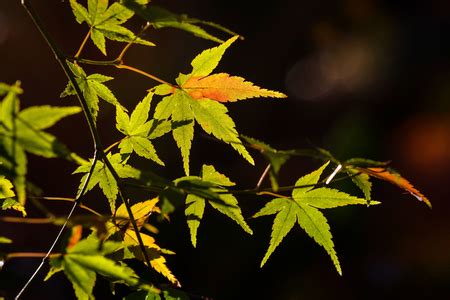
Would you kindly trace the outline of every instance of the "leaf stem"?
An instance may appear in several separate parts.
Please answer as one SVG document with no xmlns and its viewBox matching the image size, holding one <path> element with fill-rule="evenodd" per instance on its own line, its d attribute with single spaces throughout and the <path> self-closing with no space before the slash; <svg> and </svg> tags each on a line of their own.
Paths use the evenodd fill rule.
<svg viewBox="0 0 450 300">
<path fill-rule="evenodd" d="M 114 66 L 116 66 L 116 68 L 122 69 L 126 69 L 142 75 L 160 83 L 168 85 L 172 87 L 176 88 L 176 86 L 153 75 L 141 70 L 134 67 L 129 66 L 124 64 L 119 64 Z"/>
<path fill-rule="evenodd" d="M 78 50 L 75 55 L 76 58 L 80 56 L 82 51 L 88 40 L 91 34 L 92 30 L 92 28 L 90 28 L 88 32 L 82 42 Z"/>
<path fill-rule="evenodd" d="M 279 198 L 290 198 L 290 197 L 283 195 L 267 191 L 265 191 L 257 193 L 257 195 L 266 195 L 273 196 Z"/>
<path fill-rule="evenodd" d="M 75 202 L 76 200 L 77 199 L 73 198 L 55 197 L 27 197 L 29 198 L 40 199 L 45 200 L 56 201 Z M 101 214 L 89 207 L 80 203 L 79 206 L 79 207 L 96 215 L 101 216 Z"/>
<path fill-rule="evenodd" d="M 109 153 L 112 149 L 123 141 L 126 137 L 125 137 L 120 140 L 115 142 L 109 146 L 104 150 L 106 152 L 104 153 Z"/>
<path fill-rule="evenodd" d="M 73 57 L 67 57 L 68 60 L 70 60 L 83 64 L 93 65 L 106 66 L 115 66 L 116 68 L 129 70 L 144 76 L 160 83 L 169 85 L 170 86 L 176 88 L 178 88 L 178 86 L 172 84 L 156 76 L 144 71 L 134 67 L 125 64 L 120 60 L 118 59 L 101 61 L 97 60 L 93 60 L 81 58 Z"/>
<path fill-rule="evenodd" d="M 0 217 L 0 221 L 4 222 L 13 223 L 17 223 L 36 224 L 49 224 L 53 222 L 52 218 L 30 218 L 12 217 Z"/>
<path fill-rule="evenodd" d="M 14 253 L 10 253 L 6 256 L 6 260 L 12 259 L 15 258 L 38 258 L 45 257 L 46 255 L 46 253 L 42 252 L 12 252 Z M 51 257 L 58 257 L 62 255 L 61 253 L 54 253 L 49 256 Z"/>
<path fill-rule="evenodd" d="M 143 34 L 151 25 L 151 23 L 147 22 L 147 23 L 135 37 L 132 41 L 129 41 L 125 47 L 122 50 L 116 59 L 118 61 L 122 62 L 124 56 L 128 50 L 133 44 L 135 40 Z"/>
</svg>

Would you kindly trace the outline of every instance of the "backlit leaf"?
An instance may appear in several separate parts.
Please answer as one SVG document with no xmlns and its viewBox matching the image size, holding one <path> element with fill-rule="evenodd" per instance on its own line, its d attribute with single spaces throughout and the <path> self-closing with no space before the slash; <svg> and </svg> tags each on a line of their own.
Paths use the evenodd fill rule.
<svg viewBox="0 0 450 300">
<path fill-rule="evenodd" d="M 389 182 L 395 185 L 408 192 L 420 201 L 424 202 L 427 205 L 431 208 L 432 207 L 431 203 L 426 196 L 425 196 L 418 190 L 407 180 L 397 173 L 389 169 L 385 168 L 378 167 L 368 168 L 363 168 L 357 167 L 356 169 L 361 172 L 373 177 Z"/>
<path fill-rule="evenodd" d="M 185 213 L 190 231 L 191 241 L 194 247 L 196 247 L 197 241 L 197 232 L 200 225 L 200 221 L 202 220 L 205 206 L 205 199 L 195 195 L 190 194 L 186 198 L 186 206 Z"/>
<path fill-rule="evenodd" d="M 28 124 L 37 130 L 41 130 L 46 129 L 52 126 L 63 118 L 81 112 L 81 107 L 58 107 L 46 105 L 44 106 L 35 106 L 27 108 L 21 111 L 19 115 L 19 118 L 21 122 Z"/>
<path fill-rule="evenodd" d="M 0 175 L 0 199 L 2 199 L 11 198 L 15 196 L 15 194 L 13 190 L 13 186 L 11 182 L 3 176 Z"/>
<path fill-rule="evenodd" d="M 229 144 L 249 162 L 249 163 L 254 164 L 254 160 L 243 145 L 240 139 L 233 120 L 227 115 L 228 110 L 224 105 L 215 101 L 207 99 L 199 101 L 191 101 L 191 106 L 196 120 L 203 129 L 204 131 Z"/>
<path fill-rule="evenodd" d="M 108 200 L 113 213 L 115 210 L 115 204 L 118 192 L 118 185 L 111 172 L 103 162 L 97 161 L 86 189 L 86 193 L 98 184 L 104 194 Z M 127 164 L 122 159 L 120 154 L 112 154 L 108 153 L 107 157 L 120 178 L 139 178 L 140 172 Z M 85 180 L 91 167 L 92 161 L 90 161 L 83 164 L 76 169 L 72 174 L 82 173 L 86 173 L 81 179 L 79 190 L 83 185 Z"/>
<path fill-rule="evenodd" d="M 236 76 L 231 76 L 225 73 L 219 73 L 208 76 L 191 76 L 181 87 L 186 90 L 191 97 L 195 99 L 209 99 L 221 102 L 232 102 L 249 98 L 262 97 L 285 98 L 287 96 L 279 92 L 267 90 L 254 85 L 250 82 L 244 80 L 244 78 Z"/>
<path fill-rule="evenodd" d="M 201 53 L 195 57 L 191 63 L 192 68 L 192 72 L 190 73 L 190 77 L 200 77 L 209 75 L 218 65 L 223 55 L 227 49 L 239 36 L 235 36 L 220 45 L 216 47 L 205 50 Z M 184 84 L 184 82 L 179 82 L 180 85 Z"/>
<path fill-rule="evenodd" d="M 99 98 L 104 100 L 115 106 L 120 106 L 119 102 L 110 89 L 102 83 L 109 81 L 113 79 L 113 77 L 111 77 L 99 74 L 92 74 L 88 76 L 80 66 L 67 62 L 73 73 L 87 103 L 90 112 L 96 121 L 99 109 Z M 65 97 L 71 95 L 75 95 L 76 93 L 70 82 L 65 89 L 61 94 L 60 97 Z"/>
<path fill-rule="evenodd" d="M 0 103 L 0 164 L 1 162 L 0 171 L 8 176 L 13 182 L 18 202 L 23 205 L 26 198 L 26 187 L 27 159 L 25 151 L 38 155 L 46 157 L 65 157 L 71 160 L 75 160 L 76 156 L 72 153 L 52 135 L 42 130 L 52 126 L 63 118 L 77 113 L 82 110 L 77 107 L 33 106 L 20 111 L 20 106 L 18 94 L 22 92 L 19 81 L 14 86 L 10 86 L 3 84 L 6 95 Z M 21 207 L 14 205 L 10 200 L 8 206 L 13 205 L 23 211 Z"/>
<path fill-rule="evenodd" d="M 168 27 L 179 29 L 193 34 L 198 37 L 220 43 L 224 41 L 214 36 L 198 25 L 204 25 L 218 29 L 232 35 L 236 35 L 237 34 L 222 26 L 211 22 L 191 18 L 186 15 L 179 15 L 153 4 L 147 6 L 141 5 L 135 0 L 122 0 L 123 4 L 135 12 L 145 20 L 151 23 L 154 28 L 158 29 Z"/>
<path fill-rule="evenodd" d="M 226 176 L 216 171 L 214 167 L 210 165 L 203 165 L 202 170 L 202 178 L 205 192 L 203 196 L 199 193 L 189 193 L 186 199 L 186 204 L 185 213 L 190 231 L 191 241 L 194 247 L 196 247 L 197 241 L 197 233 L 201 220 L 202 220 L 206 201 L 207 200 L 212 207 L 233 220 L 245 231 L 251 235 L 253 232 L 246 222 L 243 216 L 237 200 L 232 194 L 219 193 L 226 191 L 226 190 L 220 186 L 228 186 L 235 185 Z M 213 192 L 214 196 L 210 198 L 208 196 L 207 189 Z"/>
<path fill-rule="evenodd" d="M 299 204 L 297 212 L 297 219 L 300 226 L 307 234 L 315 240 L 317 244 L 323 246 L 331 258 L 335 266 L 338 273 L 342 276 L 342 270 L 338 258 L 334 249 L 334 244 L 332 240 L 332 236 L 330 232 L 330 228 L 325 217 L 323 215 L 319 210 L 308 205 Z"/>
<path fill-rule="evenodd" d="M 296 182 L 296 186 L 306 186 L 293 189 L 292 194 L 292 198 L 277 198 L 270 201 L 258 212 L 253 217 L 258 217 L 276 214 L 272 228 L 271 238 L 268 249 L 261 263 L 261 267 L 265 264 L 270 256 L 286 235 L 293 227 L 297 222 L 303 230 L 321 246 L 326 250 L 333 262 L 338 273 L 343 274 L 335 251 L 329 226 L 325 217 L 318 209 L 332 208 L 342 206 L 360 204 L 364 205 L 368 203 L 364 199 L 360 199 L 334 189 L 326 188 L 313 188 L 318 182 L 323 171 L 327 167 L 328 161 L 318 169 L 302 177 Z M 379 202 L 373 201 L 372 204 L 379 204 Z"/>
<path fill-rule="evenodd" d="M 371 200 L 371 193 L 372 183 L 370 182 L 370 178 L 368 174 L 362 173 L 357 170 L 350 168 L 346 168 L 345 170 L 351 177 L 352 182 L 362 191 L 367 201 L 370 202 Z"/>
<path fill-rule="evenodd" d="M 46 279 L 60 270 L 62 270 L 66 276 L 71 282 L 76 294 L 77 299 L 94 299 L 93 290 L 96 280 L 96 274 L 99 274 L 112 280 L 124 283 L 132 287 L 139 286 L 144 289 L 148 289 L 146 285 L 140 285 L 138 278 L 132 269 L 123 264 L 120 264 L 104 256 L 115 252 L 124 247 L 120 243 L 107 241 L 101 245 L 99 240 L 93 234 L 86 239 L 82 240 L 60 257 L 56 257 L 49 259 L 53 267 Z"/>
<path fill-rule="evenodd" d="M 274 221 L 272 228 L 271 238 L 268 249 L 261 263 L 261 267 L 265 264 L 270 256 L 283 239 L 289 232 L 295 224 L 297 216 L 296 212 L 297 213 L 295 204 L 289 202 L 289 200 L 283 199 L 278 198 L 271 201 L 276 201 L 276 205 L 283 207 L 279 209 Z M 260 214 L 260 215 L 264 215 L 272 211 L 268 208 L 266 211 Z M 259 215 L 255 215 L 255 217 L 259 216 Z"/>
<path fill-rule="evenodd" d="M 134 14 L 134 12 L 118 2 L 115 2 L 108 6 L 109 2 L 108 0 L 88 0 L 88 5 L 87 9 L 75 0 L 70 0 L 70 4 L 73 12 L 78 23 L 86 22 L 90 28 L 90 35 L 93 42 L 105 56 L 106 52 L 105 38 L 112 40 L 123 42 L 131 42 L 150 46 L 154 46 L 154 44 L 138 37 L 131 31 L 121 25 L 131 18 Z M 140 0 L 139 4 L 145 4 L 149 1 L 144 0 Z"/>
</svg>

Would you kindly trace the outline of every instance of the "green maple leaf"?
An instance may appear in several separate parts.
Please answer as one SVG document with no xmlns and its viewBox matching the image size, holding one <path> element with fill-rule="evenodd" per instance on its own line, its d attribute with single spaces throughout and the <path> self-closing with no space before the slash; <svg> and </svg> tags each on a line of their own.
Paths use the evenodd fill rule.
<svg viewBox="0 0 450 300">
<path fill-rule="evenodd" d="M 65 157 L 75 158 L 74 154 L 72 153 L 51 134 L 44 131 L 46 129 L 51 127 L 63 118 L 80 112 L 82 110 L 78 107 L 58 107 L 45 105 L 29 107 L 20 112 L 20 102 L 18 95 L 22 92 L 20 88 L 20 82 L 6 89 L 4 83 L 1 94 L 7 93 L 0 103 L 0 156 L 1 170 L 12 179 L 16 192 L 18 203 L 24 204 L 26 196 L 25 189 L 27 166 L 27 161 L 26 152 L 49 158 L 60 156 Z"/>
<path fill-rule="evenodd" d="M 292 199 L 288 198 L 276 198 L 269 202 L 257 213 L 252 217 L 257 217 L 276 214 L 272 228 L 271 238 L 268 249 L 261 263 L 261 267 L 265 264 L 270 256 L 296 223 L 311 237 L 321 246 L 325 249 L 331 258 L 335 266 L 338 273 L 342 274 L 341 266 L 335 251 L 329 226 L 325 217 L 319 209 L 331 208 L 349 205 L 366 204 L 368 203 L 364 200 L 330 188 L 314 188 L 328 162 L 317 170 L 299 179 L 296 183 L 297 188 L 292 191 Z M 372 204 L 379 204 L 375 200 Z"/>
<path fill-rule="evenodd" d="M 149 93 L 142 101 L 137 104 L 130 117 L 121 107 L 117 106 L 116 109 L 116 128 L 127 136 L 119 143 L 119 149 L 122 154 L 130 154 L 134 152 L 138 155 L 145 158 L 150 159 L 161 165 L 165 165 L 158 156 L 151 140 L 163 135 L 171 130 L 171 125 L 169 121 L 165 120 L 160 121 L 156 120 L 148 120 L 148 116 L 153 93 Z"/>
<path fill-rule="evenodd" d="M 189 194 L 186 199 L 186 204 L 185 213 L 190 231 L 191 241 L 194 247 L 196 247 L 197 241 L 197 232 L 201 221 L 203 217 L 206 201 L 207 200 L 212 207 L 233 220 L 244 229 L 247 233 L 251 234 L 253 233 L 251 229 L 245 221 L 240 208 L 239 208 L 237 199 L 232 194 L 219 194 L 220 201 L 208 199 L 205 197 L 193 194 Z M 216 171 L 214 167 L 209 165 L 203 165 L 201 178 L 197 178 L 206 183 L 206 187 L 213 186 L 216 187 L 209 188 L 214 192 L 226 191 L 223 187 L 236 185 L 229 180 L 226 176 Z"/>
<path fill-rule="evenodd" d="M 218 24 L 189 17 L 184 14 L 180 15 L 172 12 L 166 9 L 153 4 L 149 5 L 144 5 L 135 0 L 122 0 L 121 3 L 125 6 L 133 11 L 145 20 L 152 24 L 153 27 L 157 29 L 169 27 L 179 29 L 190 33 L 198 37 L 220 43 L 224 41 L 209 33 L 199 25 L 205 25 L 219 30 L 234 36 L 237 34 L 226 28 Z"/>
<path fill-rule="evenodd" d="M 121 107 L 120 103 L 112 92 L 104 83 L 113 79 L 113 77 L 111 77 L 99 74 L 92 74 L 88 76 L 80 66 L 67 62 L 74 75 L 79 86 L 87 103 L 90 112 L 96 121 L 99 109 L 99 98 L 104 100 L 112 105 Z M 71 83 L 68 83 L 65 89 L 61 94 L 60 97 L 65 97 L 71 95 L 76 95 L 76 92 Z"/>
<path fill-rule="evenodd" d="M 86 22 L 90 28 L 90 36 L 93 42 L 104 55 L 106 55 L 106 38 L 121 42 L 131 42 L 149 46 L 154 46 L 154 44 L 138 37 L 131 31 L 123 26 L 121 25 L 129 20 L 135 13 L 121 4 L 116 2 L 109 6 L 109 0 L 88 0 L 88 5 L 87 9 L 75 0 L 70 0 L 70 5 L 78 23 Z M 149 1 L 143 0 L 138 1 L 143 5 Z"/>
<path fill-rule="evenodd" d="M 183 164 L 186 175 L 189 175 L 189 156 L 194 134 L 194 115 L 190 103 L 191 99 L 184 92 L 177 90 L 175 93 L 162 99 L 158 104 L 155 110 L 154 119 L 161 121 L 171 118 L 172 124 L 172 133 L 178 147 L 180 148 L 183 160 Z"/>
<path fill-rule="evenodd" d="M 225 105 L 220 102 L 234 101 L 256 97 L 286 97 L 284 94 L 260 88 L 249 82 L 245 82 L 243 78 L 221 73 L 208 76 L 216 68 L 227 48 L 239 37 L 235 36 L 218 46 L 205 50 L 191 61 L 192 70 L 191 74 L 180 74 L 176 80 L 180 88 L 174 88 L 163 84 L 154 89 L 156 94 L 165 96 L 156 108 L 154 118 L 158 120 L 172 119 L 173 137 L 181 151 L 185 173 L 189 176 L 189 156 L 194 134 L 194 120 L 200 125 L 205 132 L 229 144 L 250 163 L 254 164 L 253 159 L 242 144 L 233 119 L 228 114 L 228 110 Z"/>
<path fill-rule="evenodd" d="M 108 200 L 112 213 L 115 213 L 115 205 L 119 189 L 118 184 L 111 172 L 103 162 L 98 161 L 95 166 L 85 192 L 92 190 L 97 185 L 98 185 Z M 139 178 L 140 172 L 123 161 L 121 154 L 118 153 L 114 154 L 108 153 L 107 158 L 120 178 Z M 90 170 L 92 164 L 92 160 L 83 164 L 76 169 L 72 174 L 85 173 L 81 179 L 80 186 L 80 190 L 84 183 Z"/>
<path fill-rule="evenodd" d="M 90 299 L 94 299 L 93 293 L 93 289 L 95 285 L 97 274 L 104 276 L 114 281 L 126 284 L 132 287 L 140 287 L 144 289 L 150 290 L 150 286 L 140 285 L 138 277 L 133 270 L 124 264 L 105 257 L 105 255 L 111 254 L 123 248 L 123 244 L 119 242 L 106 241 L 101 244 L 99 240 L 94 235 L 90 235 L 89 237 L 80 241 L 60 257 L 51 258 L 50 261 L 51 268 L 45 279 L 46 280 L 58 272 L 63 271 L 66 276 L 72 284 L 78 300 Z"/>
</svg>

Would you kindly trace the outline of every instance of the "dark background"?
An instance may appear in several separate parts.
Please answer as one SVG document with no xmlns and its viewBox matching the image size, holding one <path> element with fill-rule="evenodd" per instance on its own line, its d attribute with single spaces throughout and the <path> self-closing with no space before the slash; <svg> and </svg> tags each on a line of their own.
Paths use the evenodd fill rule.
<svg viewBox="0 0 450 300">
<path fill-rule="evenodd" d="M 343 277 L 338 276 L 325 251 L 295 226 L 262 269 L 258 266 L 267 248 L 273 218 L 267 217 L 248 221 L 255 233 L 250 237 L 224 216 L 208 208 L 199 230 L 197 250 L 191 246 L 186 222 L 181 212 L 173 215 L 171 222 L 157 225 L 163 233 L 156 237 L 161 246 L 174 250 L 178 255 L 168 258 L 170 266 L 188 292 L 220 299 L 425 299 L 450 294 L 449 174 L 450 160 L 450 51 L 449 30 L 450 1 L 386 1 L 364 0 L 327 1 L 280 1 L 262 2 L 226 0 L 214 1 L 196 0 L 192 1 L 153 1 L 174 11 L 225 25 L 246 37 L 228 50 L 218 70 L 243 77 L 263 87 L 287 92 L 289 99 L 267 99 L 243 101 L 227 105 L 241 133 L 263 140 L 279 149 L 300 148 L 312 144 L 326 148 L 342 159 L 356 156 L 393 161 L 393 166 L 409 179 L 432 201 L 433 211 L 399 188 L 375 181 L 373 197 L 384 204 L 374 208 L 351 207 L 325 211 L 343 269 Z M 75 98 L 60 100 L 59 95 L 67 81 L 54 58 L 18 1 L 4 0 L 0 2 L 0 81 L 11 84 L 19 78 L 26 93 L 21 96 L 22 107 L 41 104 L 75 105 Z M 132 46 L 125 61 L 170 81 L 180 72 L 190 72 L 189 63 L 196 54 L 215 44 L 172 29 L 150 30 L 145 35 L 158 47 Z M 197 127 L 192 150 L 192 173 L 196 175 L 203 163 L 214 164 L 242 188 L 249 188 L 255 185 L 265 165 L 255 152 L 256 167 L 250 166 L 229 147 L 201 137 L 201 129 Z M 33 3 L 52 35 L 67 53 L 74 53 L 85 35 L 86 27 L 75 22 L 67 1 L 46 0 Z M 41 187 L 48 196 L 74 196 L 79 177 L 71 176 L 74 166 L 62 160 L 47 160 L 29 156 L 29 179 Z M 15 240 L 7 251 L 46 251 L 56 233 L 56 227 L 1 223 L 0 234 Z M 154 83 L 138 75 L 105 67 L 91 67 L 86 70 L 116 77 L 109 85 L 124 105 L 132 109 Z M 85 157 L 93 155 L 89 132 L 81 114 L 63 121 L 51 131 L 76 152 Z M 14 295 L 39 263 L 36 259 L 18 259 L 7 262 L 0 276 L 0 291 L 9 297 Z M 61 276 L 43 284 L 44 269 L 22 299 L 71 299 L 73 292 L 69 283 Z M 140 161 L 134 162 L 170 178 L 182 176 L 180 155 L 169 135 L 156 142 L 156 147 L 167 168 Z M 317 167 L 320 162 L 296 158 L 281 170 L 282 185 L 291 185 L 299 177 Z M 98 126 L 105 144 L 113 143 L 121 136 L 111 132 L 115 108 L 102 102 Z M 245 217 L 251 216 L 268 199 L 241 197 L 240 201 Z M 94 192 L 87 204 L 98 209 L 107 207 Z M 68 204 L 42 203 L 58 213 L 67 213 Z M 82 56 L 103 59 L 99 51 L 90 44 Z M 114 58 L 122 45 L 107 42 L 108 53 Z M 43 216 L 29 204 L 29 216 Z M 137 19 L 128 26 L 136 30 L 143 24 Z M 340 187 L 354 193 L 360 193 L 349 184 Z"/>
</svg>

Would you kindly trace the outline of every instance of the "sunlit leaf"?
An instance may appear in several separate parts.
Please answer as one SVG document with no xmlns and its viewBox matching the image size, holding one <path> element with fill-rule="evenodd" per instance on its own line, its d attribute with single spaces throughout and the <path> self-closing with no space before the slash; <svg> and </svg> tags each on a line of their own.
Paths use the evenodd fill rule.
<svg viewBox="0 0 450 300">
<path fill-rule="evenodd" d="M 111 77 L 99 74 L 95 74 L 87 75 L 83 69 L 80 66 L 67 62 L 73 73 L 87 103 L 90 112 L 96 121 L 99 109 L 99 99 L 102 99 L 111 104 L 115 106 L 121 106 L 119 102 L 115 96 L 112 92 L 104 83 L 113 79 L 113 77 Z M 76 93 L 71 83 L 68 83 L 64 91 L 61 93 L 60 97 L 65 97 L 71 95 L 75 95 Z"/>
<path fill-rule="evenodd" d="M 123 248 L 123 244 L 116 242 L 108 241 L 101 243 L 93 234 L 87 238 L 82 240 L 69 249 L 66 253 L 61 256 L 52 258 L 50 260 L 52 268 L 46 279 L 57 272 L 62 270 L 66 276 L 71 282 L 76 294 L 77 299 L 94 299 L 92 292 L 96 281 L 96 273 L 115 281 L 120 282 L 136 288 L 138 286 L 144 289 L 148 289 L 148 286 L 140 284 L 137 276 L 132 269 L 123 264 L 120 264 L 104 256 L 113 253 Z"/>
<path fill-rule="evenodd" d="M 75 0 L 70 0 L 70 5 L 78 23 L 86 22 L 90 28 L 90 35 L 93 42 L 105 56 L 106 52 L 105 38 L 112 40 L 123 42 L 131 42 L 150 46 L 154 46 L 154 44 L 138 37 L 130 30 L 121 25 L 131 18 L 134 14 L 134 12 L 118 2 L 115 2 L 108 6 L 109 2 L 108 0 L 88 0 L 88 5 L 87 9 Z M 145 4 L 149 1 L 144 0 L 140 0 L 139 3 Z"/>
<path fill-rule="evenodd" d="M 408 192 L 420 201 L 424 202 L 427 206 L 432 207 L 431 203 L 427 197 L 425 196 L 418 190 L 407 180 L 397 173 L 390 169 L 386 168 L 377 167 L 369 168 L 363 168 L 357 167 L 356 169 L 361 172 L 373 177 L 383 180 L 395 185 Z"/>
<path fill-rule="evenodd" d="M 235 33 L 220 25 L 212 22 L 204 21 L 188 17 L 187 15 L 182 15 L 176 14 L 156 5 L 152 4 L 147 6 L 137 3 L 140 1 L 132 0 L 122 0 L 121 3 L 133 11 L 145 20 L 151 23 L 153 27 L 158 29 L 168 27 L 179 29 L 190 33 L 198 37 L 220 43 L 224 41 L 209 33 L 198 25 L 204 25 L 218 29 L 232 35 L 236 35 Z"/>
<path fill-rule="evenodd" d="M 129 154 L 133 152 L 142 157 L 152 160 L 161 165 L 165 165 L 163 162 L 158 156 L 152 142 L 150 140 L 163 135 L 169 131 L 170 131 L 170 124 L 166 121 L 148 120 L 148 116 L 153 93 L 149 93 L 142 101 L 137 104 L 130 117 L 121 107 L 116 106 L 116 128 L 127 136 L 119 143 L 119 148 L 122 154 Z"/>
<path fill-rule="evenodd" d="M 6 95 L 0 103 L 0 163 L 2 163 L 0 170 L 11 179 L 14 185 L 17 201 L 23 205 L 26 198 L 26 187 L 27 159 L 25 151 L 37 155 L 43 156 L 48 158 L 60 156 L 73 160 L 76 156 L 72 153 L 52 135 L 42 130 L 52 126 L 63 118 L 77 113 L 82 110 L 78 107 L 33 106 L 20 111 L 20 102 L 17 94 L 22 92 L 19 81 L 13 86 L 6 88 L 7 84 L 3 84 Z M 23 214 L 23 209 L 20 208 Z"/>
<path fill-rule="evenodd" d="M 191 76 L 181 87 L 186 90 L 191 97 L 195 99 L 209 99 L 221 102 L 232 102 L 249 98 L 262 97 L 284 98 L 287 96 L 279 92 L 272 91 L 258 87 L 247 81 L 244 78 L 236 76 L 231 76 L 225 73 L 219 73 L 208 76 Z"/>
<path fill-rule="evenodd" d="M 108 200 L 113 213 L 115 210 L 115 204 L 118 192 L 118 184 L 111 172 L 103 162 L 97 161 L 86 189 L 86 193 L 98 184 L 104 194 Z M 108 154 L 107 157 L 116 172 L 120 178 L 139 178 L 140 172 L 126 163 L 122 158 L 120 154 L 116 153 L 117 154 Z M 80 189 L 83 186 L 91 167 L 92 161 L 89 161 L 77 168 L 72 174 L 85 173 L 85 175 L 81 178 Z"/>
<path fill-rule="evenodd" d="M 206 193 L 203 197 L 198 194 L 188 194 L 186 201 L 185 215 L 186 215 L 191 237 L 191 242 L 195 248 L 197 244 L 197 232 L 203 217 L 206 201 L 214 208 L 220 212 L 233 220 L 244 229 L 247 233 L 252 234 L 253 232 L 246 222 L 238 205 L 237 199 L 231 194 L 218 194 L 219 199 L 215 199 L 208 198 Z M 227 191 L 220 186 L 230 186 L 235 185 L 226 176 L 216 171 L 214 167 L 210 165 L 203 165 L 201 179 L 207 183 L 204 187 L 205 190 L 210 189 L 211 191 L 218 192 Z M 209 184 L 217 185 L 217 187 L 208 186 Z"/>
<path fill-rule="evenodd" d="M 292 191 L 292 198 L 276 198 L 267 203 L 260 211 L 256 213 L 253 217 L 258 217 L 276 214 L 272 228 L 271 238 L 268 249 L 261 263 L 261 267 L 265 264 L 270 256 L 296 223 L 318 244 L 324 248 L 332 259 L 338 273 L 342 274 L 341 267 L 335 251 L 330 228 L 324 215 L 318 209 L 330 208 L 342 206 L 359 204 L 364 205 L 368 203 L 365 200 L 354 197 L 340 191 L 328 188 L 313 188 L 318 182 L 323 171 L 327 167 L 328 161 L 318 169 L 300 178 L 295 184 L 296 188 Z M 373 201 L 374 205 L 380 202 Z"/>
</svg>

